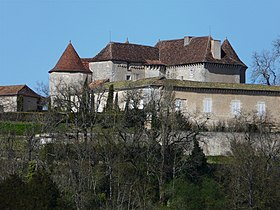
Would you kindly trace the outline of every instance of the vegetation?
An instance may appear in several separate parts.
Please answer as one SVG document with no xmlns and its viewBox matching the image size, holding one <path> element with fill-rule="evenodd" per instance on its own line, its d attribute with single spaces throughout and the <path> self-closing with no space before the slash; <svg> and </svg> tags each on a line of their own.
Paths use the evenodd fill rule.
<svg viewBox="0 0 280 210">
<path fill-rule="evenodd" d="M 276 40 L 272 42 L 273 46 L 271 50 L 264 50 L 261 52 L 255 52 L 252 57 L 253 61 L 252 66 L 252 81 L 267 85 L 269 86 L 278 85 L 280 84 L 280 68 L 279 64 L 280 58 L 280 39 L 276 39 Z"/>
<path fill-rule="evenodd" d="M 205 126 L 205 122 L 194 122 L 175 110 L 175 100 L 171 85 L 166 83 L 164 91 L 150 93 L 150 100 L 143 105 L 141 92 L 132 90 L 126 92 L 126 107 L 122 112 L 117 105 L 118 97 L 111 86 L 108 102 L 102 114 L 97 114 L 99 105 L 98 98 L 103 94 L 102 90 L 89 90 L 85 85 L 83 92 L 79 91 L 75 97 L 77 104 L 72 102 L 68 94 L 61 94 L 60 98 L 56 101 L 59 107 L 50 109 L 44 118 L 35 118 L 29 123 L 13 123 L 3 120 L 0 125 L 0 146 L 1 152 L 0 163 L 1 167 L 0 176 L 0 209 L 161 209 L 214 210 L 225 209 L 277 209 L 280 205 L 280 162 L 279 157 L 280 151 L 279 134 L 271 132 L 261 121 L 252 130 L 245 120 L 239 119 L 239 123 L 233 124 L 233 131 L 239 131 L 238 136 L 232 135 L 231 144 L 232 153 L 230 157 L 206 157 L 200 147 L 198 135 Z M 56 116 L 64 110 L 64 119 L 58 120 Z M 248 128 L 240 131 L 240 127 Z"/>
</svg>

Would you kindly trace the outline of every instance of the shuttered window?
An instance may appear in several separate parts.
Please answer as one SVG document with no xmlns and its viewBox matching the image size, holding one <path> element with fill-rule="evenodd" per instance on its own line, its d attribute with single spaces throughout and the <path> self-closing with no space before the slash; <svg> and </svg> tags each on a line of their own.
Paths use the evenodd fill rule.
<svg viewBox="0 0 280 210">
<path fill-rule="evenodd" d="M 212 111 L 212 99 L 210 98 L 205 98 L 203 102 L 203 112 L 206 113 L 211 113 Z"/>
<path fill-rule="evenodd" d="M 239 116 L 241 112 L 241 104 L 239 100 L 235 100 L 231 102 L 231 111 L 232 115 L 237 116 Z"/>
<path fill-rule="evenodd" d="M 257 113 L 259 117 L 264 117 L 266 113 L 266 107 L 265 102 L 258 102 L 257 105 Z"/>
</svg>

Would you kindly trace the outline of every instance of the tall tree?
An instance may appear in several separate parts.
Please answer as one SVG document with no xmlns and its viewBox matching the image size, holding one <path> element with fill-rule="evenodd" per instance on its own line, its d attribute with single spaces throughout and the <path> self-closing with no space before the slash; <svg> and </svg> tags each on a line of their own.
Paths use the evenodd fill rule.
<svg viewBox="0 0 280 210">
<path fill-rule="evenodd" d="M 108 95 L 106 105 L 106 111 L 111 111 L 113 109 L 114 105 L 113 106 L 114 91 L 114 86 L 111 84 L 109 87 Z"/>
</svg>

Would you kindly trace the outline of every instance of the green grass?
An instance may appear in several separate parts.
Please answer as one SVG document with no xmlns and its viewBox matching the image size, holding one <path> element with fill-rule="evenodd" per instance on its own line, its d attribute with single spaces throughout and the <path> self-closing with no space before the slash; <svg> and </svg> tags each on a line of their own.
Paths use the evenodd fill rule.
<svg viewBox="0 0 280 210">
<path fill-rule="evenodd" d="M 5 122 L 0 122 L 0 134 L 4 135 L 7 134 L 24 135 L 31 132 L 38 133 L 40 132 L 42 125 L 36 123 L 24 122 L 7 122 L 3 121 Z"/>
<path fill-rule="evenodd" d="M 228 156 L 207 156 L 207 162 L 210 164 L 228 164 L 232 162 L 232 157 Z"/>
</svg>

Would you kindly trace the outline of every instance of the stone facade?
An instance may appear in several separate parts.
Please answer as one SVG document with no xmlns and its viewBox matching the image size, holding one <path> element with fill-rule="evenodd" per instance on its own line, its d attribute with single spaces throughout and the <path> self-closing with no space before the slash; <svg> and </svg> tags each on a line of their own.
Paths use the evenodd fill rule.
<svg viewBox="0 0 280 210">
<path fill-rule="evenodd" d="M 242 115 L 249 115 L 268 119 L 275 124 L 280 125 L 280 118 L 279 114 L 280 106 L 280 87 L 272 87 L 261 85 L 249 85 L 243 84 L 217 83 L 189 82 L 185 81 L 160 78 L 153 78 L 149 79 L 144 79 L 139 81 L 122 83 L 116 82 L 112 83 L 118 93 L 120 108 L 124 108 L 124 102 L 127 90 L 133 89 L 140 91 L 143 97 L 143 102 L 146 103 L 149 101 L 149 96 L 152 91 L 156 91 L 159 95 L 161 90 L 164 90 L 164 84 L 165 82 L 173 87 L 175 101 L 178 105 L 177 110 L 180 110 L 184 114 L 199 119 L 209 119 L 209 125 L 214 125 L 222 122 L 226 124 Z"/>
<path fill-rule="evenodd" d="M 91 82 L 91 76 L 90 74 L 86 74 L 79 72 L 51 72 L 49 76 L 49 80 L 50 96 L 53 97 L 63 93 L 64 92 L 68 90 L 66 89 L 74 89 L 78 90 L 81 89 L 86 81 Z"/>
<path fill-rule="evenodd" d="M 16 112 L 17 110 L 17 96 L 4 96 L 0 97 L 0 112 Z"/>
<path fill-rule="evenodd" d="M 38 98 L 31 97 L 27 96 L 23 96 L 23 111 L 36 111 L 38 110 L 39 102 Z"/>
<path fill-rule="evenodd" d="M 175 91 L 175 98 L 184 102 L 180 108 L 183 113 L 195 116 L 199 118 L 206 116 L 214 123 L 221 122 L 227 122 L 242 114 L 248 114 L 263 115 L 270 118 L 271 120 L 280 124 L 280 117 L 277 110 L 280 110 L 280 95 L 270 95 L 266 93 L 258 92 L 257 94 L 249 91 L 244 93 L 237 91 L 230 92 L 226 91 L 209 91 L 205 90 L 203 91 Z M 208 110 L 206 110 L 206 101 L 209 101 Z M 260 103 L 264 107 L 261 111 L 259 107 Z"/>
<path fill-rule="evenodd" d="M 146 78 L 162 76 L 165 75 L 165 67 L 161 66 L 153 65 L 144 65 L 140 63 L 132 63 L 112 61 L 103 61 L 99 62 L 93 62 L 89 63 L 89 67 L 92 72 L 92 75 L 93 81 L 98 80 L 110 79 L 108 80 L 110 81 L 114 81 L 135 80 L 142 79 Z"/>
</svg>

